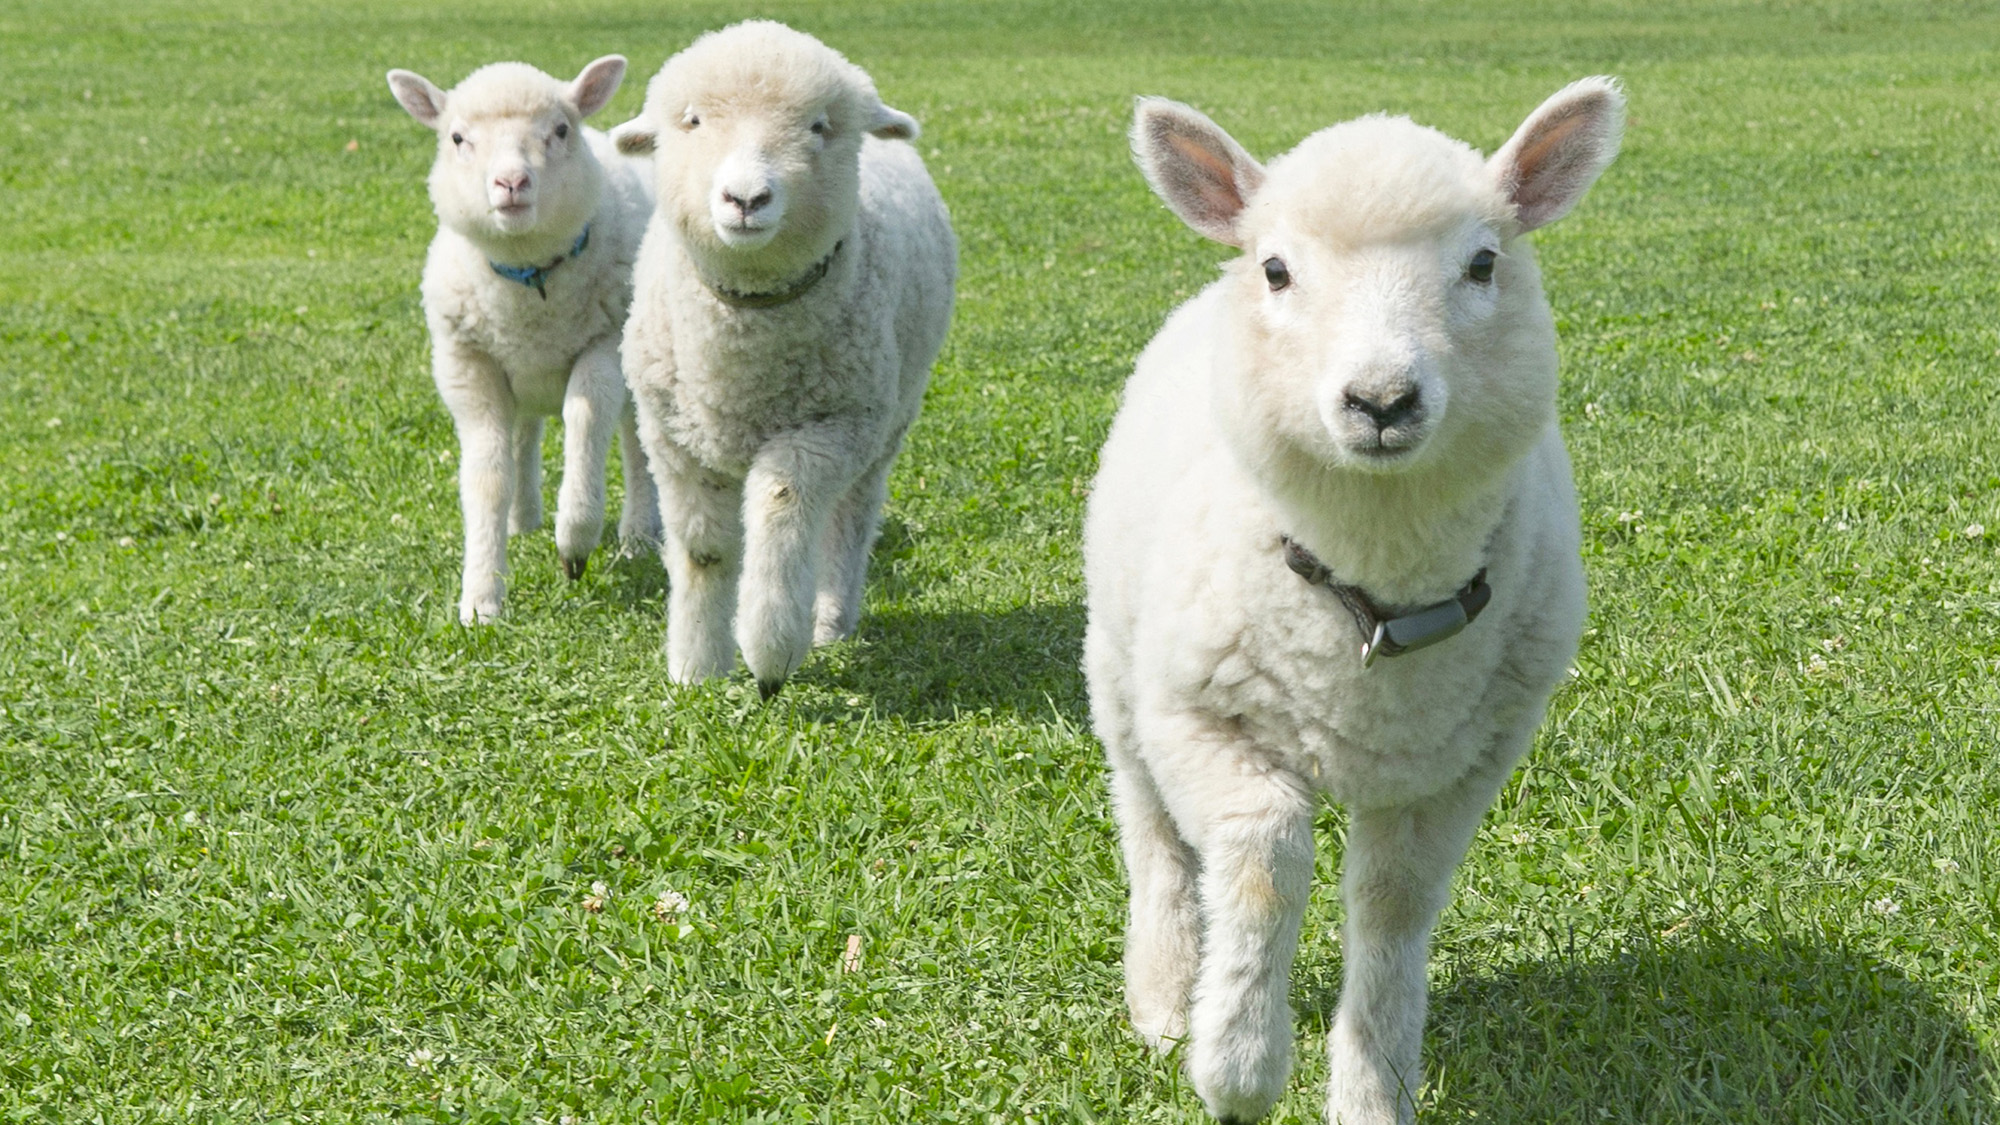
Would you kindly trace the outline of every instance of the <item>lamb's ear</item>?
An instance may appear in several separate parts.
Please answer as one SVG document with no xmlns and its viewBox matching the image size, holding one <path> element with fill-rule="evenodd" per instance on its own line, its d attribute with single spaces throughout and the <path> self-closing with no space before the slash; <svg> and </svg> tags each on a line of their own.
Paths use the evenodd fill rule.
<svg viewBox="0 0 2000 1125">
<path fill-rule="evenodd" d="M 604 107 L 618 90 L 627 67 L 627 60 L 621 55 L 608 55 L 595 60 L 586 66 L 570 85 L 569 96 L 582 118 L 588 118 Z"/>
<path fill-rule="evenodd" d="M 1247 202 L 1262 182 L 1265 170 L 1233 138 L 1203 114 L 1186 105 L 1161 98 L 1138 98 L 1131 140 L 1134 156 L 1151 186 L 1173 212 L 1198 233 L 1229 246 L 1242 245 L 1235 225 Z"/>
<path fill-rule="evenodd" d="M 877 101 L 872 108 L 869 120 L 865 126 L 865 131 L 881 139 L 896 139 L 908 141 L 916 139 L 920 134 L 920 123 L 911 116 Z"/>
<path fill-rule="evenodd" d="M 1522 124 L 1512 138 L 1489 160 L 1488 166 L 1500 190 L 1516 205 L 1523 232 L 1530 231 L 1560 219 L 1579 201 L 1619 151 L 1625 115 L 1625 97 L 1615 78 L 1597 76 L 1575 82 L 1550 97 Z"/>
<path fill-rule="evenodd" d="M 446 101 L 445 93 L 424 77 L 413 72 L 400 69 L 392 69 L 387 74 L 388 85 L 399 103 L 417 121 L 435 130 L 439 127 Z"/>
<path fill-rule="evenodd" d="M 615 147 L 619 152 L 629 156 L 644 156 L 654 152 L 658 136 L 657 129 L 642 115 L 618 126 L 610 132 L 609 137 Z"/>
</svg>

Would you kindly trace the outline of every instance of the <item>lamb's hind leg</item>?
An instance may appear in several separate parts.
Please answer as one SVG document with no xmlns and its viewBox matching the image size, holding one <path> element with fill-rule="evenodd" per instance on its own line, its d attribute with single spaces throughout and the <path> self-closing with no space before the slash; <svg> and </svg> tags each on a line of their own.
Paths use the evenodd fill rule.
<svg viewBox="0 0 2000 1125">
<path fill-rule="evenodd" d="M 638 432 L 635 408 L 628 400 L 624 409 L 619 434 L 619 441 L 624 470 L 625 488 L 619 530 L 621 556 L 632 557 L 659 547 L 664 541 L 659 497 Z"/>
<path fill-rule="evenodd" d="M 516 417 L 512 437 L 512 451 L 515 468 L 511 508 L 508 523 L 508 535 L 517 535 L 540 528 L 543 517 L 541 459 L 541 448 L 544 429 L 544 418 L 522 414 Z"/>
<path fill-rule="evenodd" d="M 1283 1091 L 1292 1063 L 1290 974 L 1313 869 L 1312 822 L 1316 801 L 1309 787 L 1299 778 L 1274 766 L 1223 722 L 1186 717 L 1140 726 L 1147 762 L 1172 815 L 1201 858 L 1198 882 L 1203 935 L 1189 1016 L 1188 1074 L 1211 1114 L 1224 1121 L 1247 1122 L 1262 1118 Z"/>
<path fill-rule="evenodd" d="M 882 510 L 887 498 L 886 481 L 896 456 L 893 449 L 866 470 L 845 494 L 827 527 L 822 544 L 822 565 L 814 609 L 814 644 L 824 644 L 851 635 L 858 623 L 870 554 L 878 532 Z"/>
<path fill-rule="evenodd" d="M 1342 1125 L 1405 1125 L 1414 1120 L 1416 1096 L 1421 1087 L 1420 1051 L 1427 1001 L 1427 962 L 1431 931 L 1448 898 L 1451 879 L 1482 817 L 1512 767 L 1483 767 L 1445 792 L 1400 808 L 1354 809 L 1348 830 L 1343 886 L 1347 915 L 1343 937 L 1344 985 L 1329 1040 L 1328 1120 Z"/>
</svg>

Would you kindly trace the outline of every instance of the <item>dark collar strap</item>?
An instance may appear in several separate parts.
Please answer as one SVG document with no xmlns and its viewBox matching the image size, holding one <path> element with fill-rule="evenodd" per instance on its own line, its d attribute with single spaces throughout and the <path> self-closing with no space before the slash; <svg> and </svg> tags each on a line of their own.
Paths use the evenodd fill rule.
<svg viewBox="0 0 2000 1125">
<path fill-rule="evenodd" d="M 544 265 L 523 267 L 508 265 L 489 259 L 489 264 L 496 274 L 537 291 L 543 299 L 547 299 L 545 285 L 548 275 L 564 262 L 580 255 L 589 244 L 590 225 L 586 224 L 568 253 L 557 257 Z"/>
<path fill-rule="evenodd" d="M 1477 618 L 1492 598 L 1484 567 L 1450 599 L 1403 614 L 1393 615 L 1378 607 L 1360 587 L 1338 582 L 1322 562 L 1289 536 L 1282 536 L 1287 566 L 1310 584 L 1324 586 L 1337 595 L 1354 620 L 1363 638 L 1361 652 L 1363 667 L 1370 667 L 1378 656 L 1393 657 L 1443 641 L 1457 634 Z"/>
<path fill-rule="evenodd" d="M 830 252 L 798 278 L 773 291 L 753 292 L 738 290 L 704 280 L 704 284 L 724 303 L 735 307 L 762 309 L 786 304 L 802 296 L 826 276 L 844 242 L 838 242 Z"/>
</svg>

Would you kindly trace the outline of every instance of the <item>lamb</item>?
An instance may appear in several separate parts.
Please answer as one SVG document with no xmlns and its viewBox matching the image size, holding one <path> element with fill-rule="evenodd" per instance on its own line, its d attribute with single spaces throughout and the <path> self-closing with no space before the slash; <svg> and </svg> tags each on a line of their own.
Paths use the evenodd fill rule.
<svg viewBox="0 0 2000 1125">
<path fill-rule="evenodd" d="M 751 20 L 705 35 L 668 61 L 650 83 L 642 115 L 612 132 L 622 152 L 655 154 L 659 203 L 641 248 L 622 354 L 638 407 L 640 432 L 660 492 L 669 580 L 667 660 L 670 679 L 686 684 L 730 672 L 739 648 L 766 699 L 801 665 L 811 647 L 852 633 L 891 466 L 918 408 L 952 313 L 957 251 L 946 208 L 914 147 L 919 122 L 882 102 L 869 76 L 819 40 L 777 23 Z"/>
<path fill-rule="evenodd" d="M 1105 747 L 1131 894 L 1124 961 L 1133 1027 L 1156 1047 L 1185 1039 L 1190 1080 L 1215 1118 L 1246 1123 L 1266 1114 L 1290 1073 L 1289 975 L 1314 864 L 1313 814 L 1323 794 L 1347 805 L 1343 990 L 1330 1035 L 1329 1120 L 1351 1125 L 1409 1122 L 1415 1115 L 1430 933 L 1479 821 L 1525 750 L 1580 637 L 1585 605 L 1576 499 L 1556 417 L 1556 333 L 1526 234 L 1565 215 L 1617 154 L 1625 99 L 1611 78 L 1577 81 L 1542 104 L 1492 159 L 1403 117 L 1369 116 L 1320 131 L 1264 167 L 1202 113 L 1165 99 L 1140 99 L 1133 131 L 1134 154 L 1157 194 L 1195 231 L 1245 252 L 1170 318 L 1139 359 L 1104 449 L 1085 521 L 1086 665 L 1095 727 Z"/>
<path fill-rule="evenodd" d="M 545 417 L 560 414 L 564 424 L 564 467 L 556 514 L 556 546 L 566 575 L 578 580 L 601 536 L 605 510 L 605 466 L 613 430 L 621 430 L 626 487 L 619 534 L 627 549 L 650 548 L 660 537 L 657 497 L 638 439 L 616 350 L 630 300 L 632 263 L 653 202 L 642 164 L 619 156 L 605 135 L 580 124 L 608 102 L 622 82 L 627 60 L 616 54 L 595 60 L 567 85 L 524 63 L 497 63 L 479 69 L 448 93 L 410 70 L 390 70 L 387 82 L 405 111 L 440 135 L 428 188 L 440 223 L 425 264 L 421 288 L 432 345 L 434 381 L 455 423 L 461 450 L 459 479 L 466 545 L 459 615 L 465 625 L 493 621 L 502 614 L 507 537 L 541 526 L 541 441 Z"/>
</svg>

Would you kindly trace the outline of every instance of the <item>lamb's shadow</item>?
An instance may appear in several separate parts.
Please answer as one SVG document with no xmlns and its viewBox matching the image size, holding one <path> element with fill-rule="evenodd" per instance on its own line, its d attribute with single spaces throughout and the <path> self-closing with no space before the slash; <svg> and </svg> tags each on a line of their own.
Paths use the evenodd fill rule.
<svg viewBox="0 0 2000 1125">
<path fill-rule="evenodd" d="M 1954 1006 L 1896 970 L 1853 950 L 1788 940 L 1772 943 L 1713 936 L 1689 942 L 1634 941 L 1597 960 L 1559 957 L 1502 970 L 1465 972 L 1435 991 L 1426 1038 L 1426 1070 L 1436 1085 L 1428 1120 L 1497 1122 L 1779 1122 L 1784 1121 L 1989 1122 L 2000 1118 L 2000 1063 L 1985 1053 Z M 1302 975 L 1304 1023 L 1324 1034 L 1336 1000 L 1338 964 L 1321 962 Z"/>
<path fill-rule="evenodd" d="M 1026 605 L 996 613 L 964 612 L 929 613 L 893 612 L 864 615 L 856 640 L 809 663 L 803 675 L 836 691 L 865 695 L 877 712 L 918 720 L 944 720 L 987 709 L 1061 720 L 1081 727 L 1087 720 L 1087 700 L 1080 662 L 1084 609 L 1076 603 Z"/>
<path fill-rule="evenodd" d="M 611 605 L 663 615 L 668 585 L 667 573 L 656 548 L 637 548 L 626 554 L 612 537 L 607 536 L 608 544 L 592 557 L 591 565 L 601 576 L 603 592 L 598 596 Z"/>
</svg>

